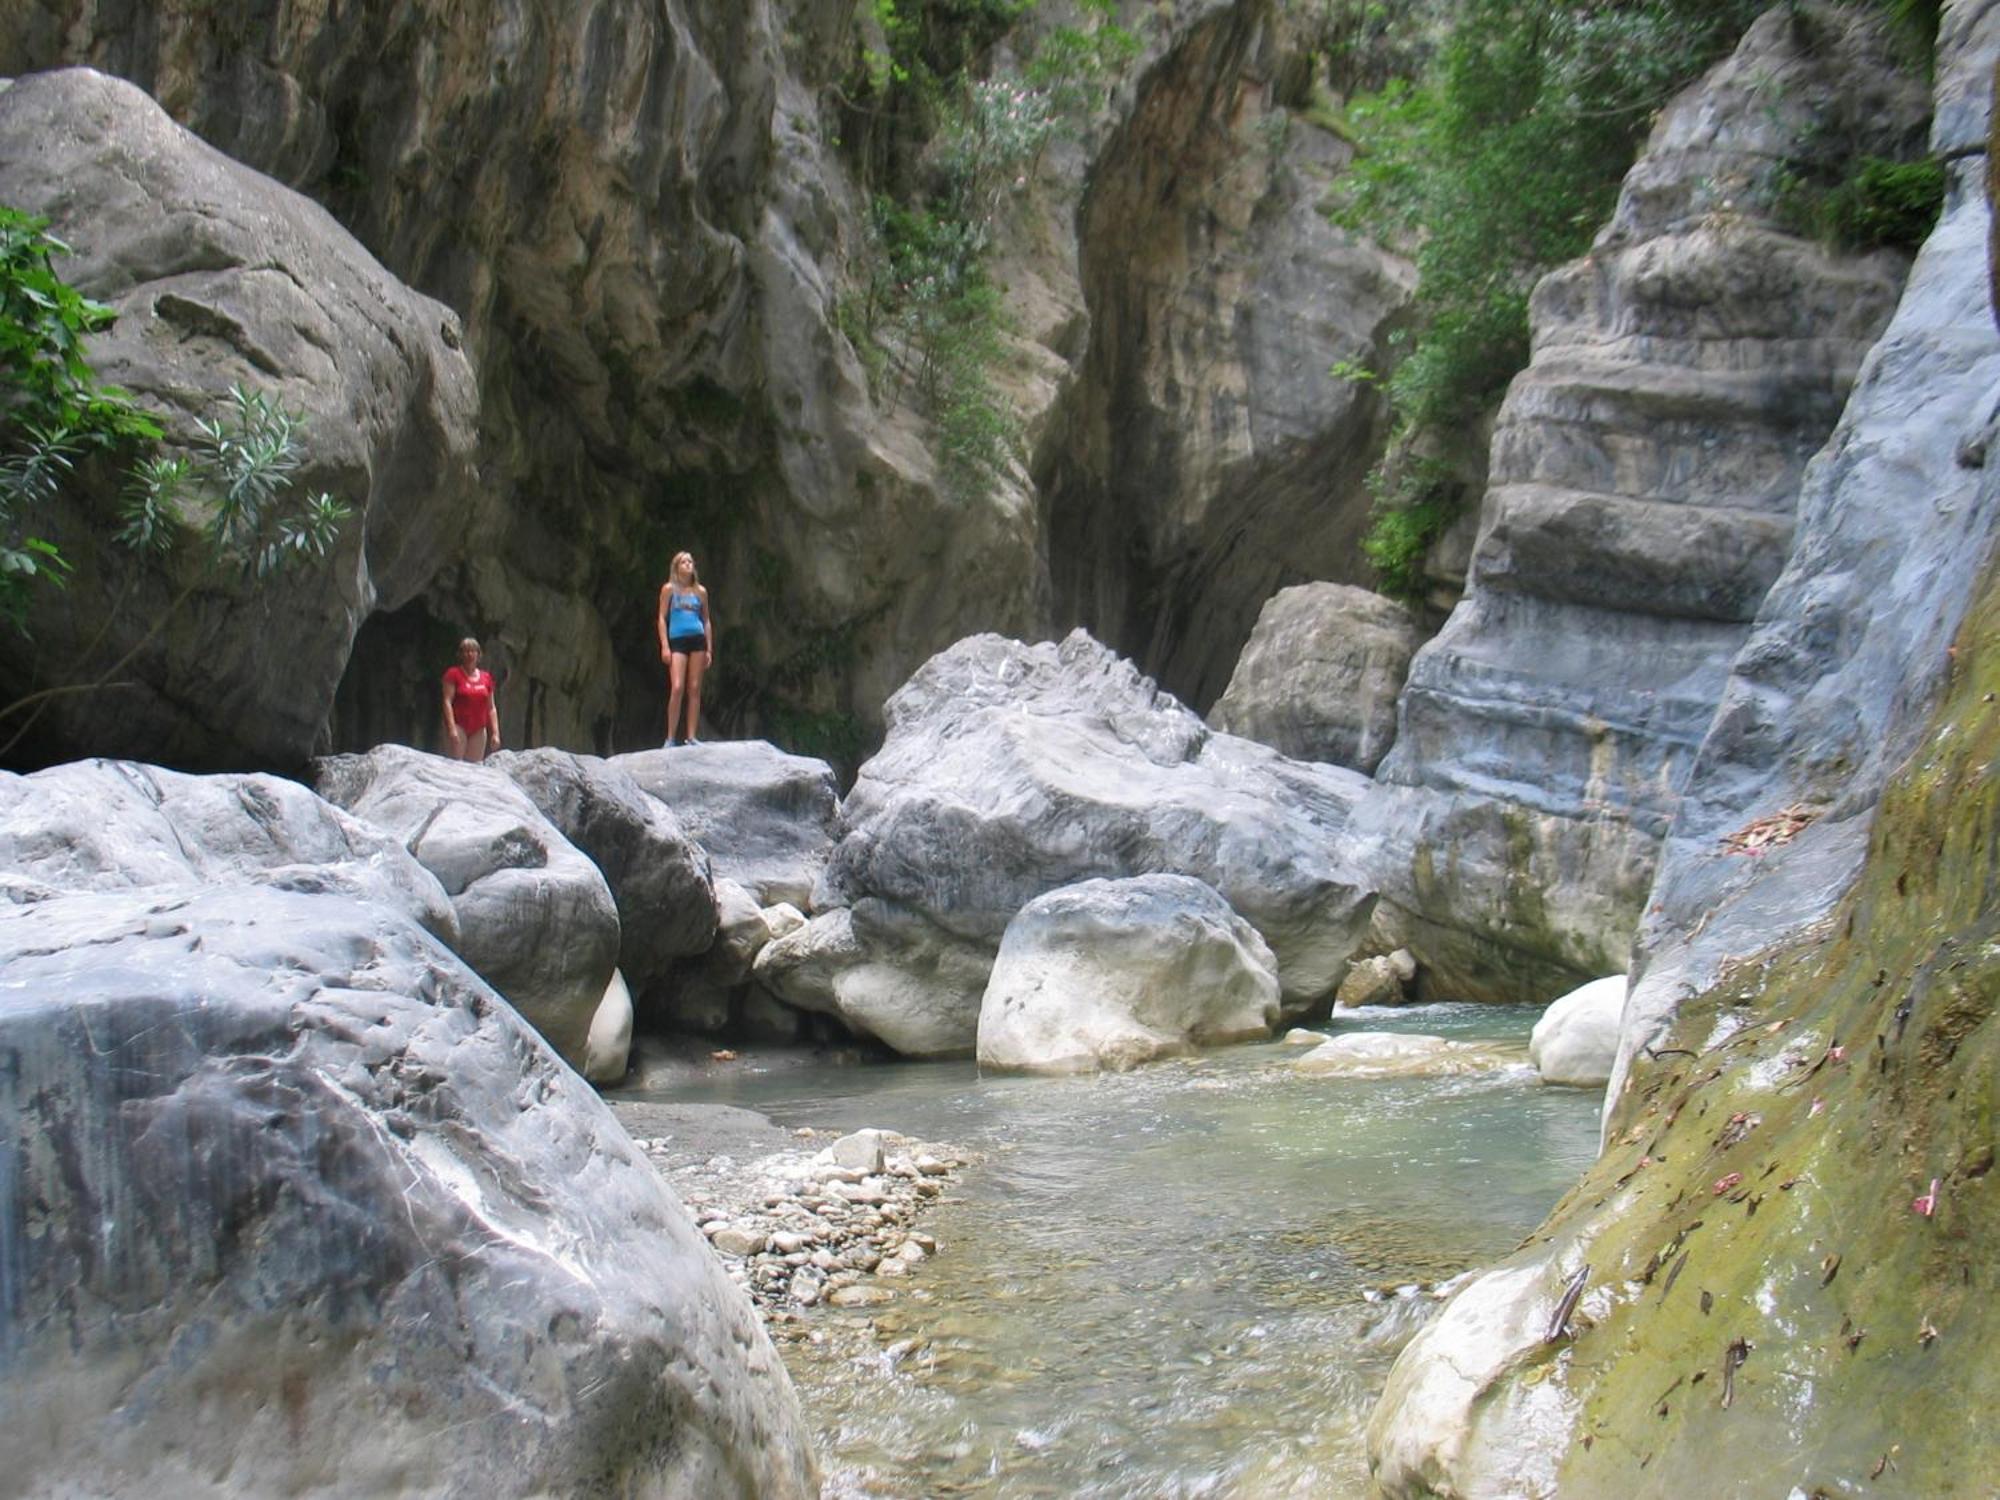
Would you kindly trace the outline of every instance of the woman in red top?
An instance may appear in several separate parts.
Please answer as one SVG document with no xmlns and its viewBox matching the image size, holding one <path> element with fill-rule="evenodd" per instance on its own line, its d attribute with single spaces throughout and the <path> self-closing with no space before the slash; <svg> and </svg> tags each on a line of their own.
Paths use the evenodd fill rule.
<svg viewBox="0 0 2000 1500">
<path fill-rule="evenodd" d="M 448 754 L 455 759 L 476 762 L 483 760 L 488 752 L 502 748 L 493 675 L 480 668 L 481 648 L 477 640 L 469 637 L 459 643 L 457 665 L 447 668 L 443 676 L 443 708 Z"/>
</svg>

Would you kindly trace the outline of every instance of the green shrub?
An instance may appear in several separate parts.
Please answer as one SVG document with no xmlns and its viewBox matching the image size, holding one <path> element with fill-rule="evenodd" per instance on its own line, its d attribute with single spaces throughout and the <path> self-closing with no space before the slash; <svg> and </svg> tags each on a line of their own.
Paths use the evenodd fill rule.
<svg viewBox="0 0 2000 1500">
<path fill-rule="evenodd" d="M 1798 175 L 1787 179 L 1781 188 L 1778 205 L 1781 221 L 1800 233 L 1823 239 L 1845 250 L 1896 248 L 1914 252 L 1928 236 L 1941 211 L 1946 191 L 1946 172 L 1942 163 L 1931 159 L 1901 162 L 1871 156 L 1854 163 L 1845 178 L 1828 186 L 1816 186 Z"/>
</svg>

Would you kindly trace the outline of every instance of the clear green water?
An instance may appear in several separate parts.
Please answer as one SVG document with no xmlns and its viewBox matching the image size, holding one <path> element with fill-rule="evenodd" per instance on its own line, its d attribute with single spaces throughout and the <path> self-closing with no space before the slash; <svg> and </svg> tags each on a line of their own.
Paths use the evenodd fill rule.
<svg viewBox="0 0 2000 1500">
<path fill-rule="evenodd" d="M 1441 1278 L 1508 1252 L 1536 1225 L 1595 1155 L 1598 1094 L 1540 1087 L 1526 1069 L 1453 1079 L 1346 1081 L 1298 1076 L 1285 1066 L 1303 1048 L 1245 1046 L 1121 1075 L 1080 1078 L 981 1077 L 972 1064 L 898 1064 L 739 1075 L 700 1097 L 758 1108 L 782 1124 L 889 1128 L 984 1154 L 925 1221 L 942 1252 L 902 1282 L 891 1306 L 810 1315 L 823 1340 L 786 1345 L 786 1358 L 819 1433 L 830 1497 L 1343 1497 L 1368 1493 L 1361 1435 L 1376 1391 L 1429 1299 L 1368 1300 L 1379 1285 Z M 1461 1038 L 1524 1040 L 1534 1012 L 1466 1005 L 1363 1014 L 1346 1027 L 1428 1031 Z M 882 1351 L 905 1338 L 918 1347 L 892 1362 Z"/>
</svg>

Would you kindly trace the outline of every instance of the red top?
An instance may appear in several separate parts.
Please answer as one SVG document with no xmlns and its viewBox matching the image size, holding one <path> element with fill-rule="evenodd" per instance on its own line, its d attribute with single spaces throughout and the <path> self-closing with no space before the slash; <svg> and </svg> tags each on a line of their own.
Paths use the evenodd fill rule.
<svg viewBox="0 0 2000 1500">
<path fill-rule="evenodd" d="M 476 668 L 469 676 L 456 664 L 445 670 L 444 683 L 453 690 L 453 717 L 462 732 L 469 734 L 486 729 L 489 723 L 494 683 L 492 675 L 483 669 Z"/>
</svg>

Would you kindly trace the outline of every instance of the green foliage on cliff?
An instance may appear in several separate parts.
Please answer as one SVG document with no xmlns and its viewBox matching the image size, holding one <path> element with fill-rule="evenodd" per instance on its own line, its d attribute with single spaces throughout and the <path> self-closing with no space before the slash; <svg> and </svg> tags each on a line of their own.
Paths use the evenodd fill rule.
<svg viewBox="0 0 2000 1500">
<path fill-rule="evenodd" d="M 1798 233 L 1824 239 L 1844 249 L 1896 248 L 1914 252 L 1928 236 L 1942 210 L 1946 189 L 1946 172 L 1942 163 L 1931 159 L 1903 162 L 1868 156 L 1851 165 L 1837 181 L 1821 182 L 1802 172 L 1788 173 L 1779 184 L 1777 204 L 1781 220 Z"/>
<path fill-rule="evenodd" d="M 1398 435 L 1376 483 L 1380 516 L 1369 550 L 1391 591 L 1413 595 L 1424 551 L 1452 516 L 1416 453 L 1436 458 L 1464 441 L 1528 356 L 1528 295 L 1540 274 L 1583 251 L 1615 200 L 1618 185 L 1656 111 L 1731 44 L 1761 7 L 1755 0 L 1639 0 L 1582 7 L 1551 0 L 1466 0 L 1430 66 L 1416 82 L 1398 82 L 1350 104 L 1348 118 L 1361 149 L 1336 216 L 1354 229 L 1410 247 L 1420 268 L 1415 332 L 1385 380 Z"/>
<path fill-rule="evenodd" d="M 844 96 L 851 129 L 844 137 L 873 196 L 871 266 L 860 307 L 844 303 L 840 324 L 869 370 L 872 387 L 913 394 L 935 425 L 940 481 L 945 493 L 964 501 L 983 495 L 1020 446 L 1019 425 L 994 380 L 1006 350 L 1003 300 L 985 270 L 992 235 L 1009 198 L 1033 177 L 1049 140 L 1100 108 L 1119 68 L 1137 52 L 1137 39 L 1117 22 L 1116 0 L 1073 0 L 1064 16 L 1033 40 L 1015 38 L 1027 57 L 1018 77 L 990 73 L 990 52 L 1011 27 L 1037 9 L 1037 0 L 868 0 L 860 56 Z"/>
</svg>

